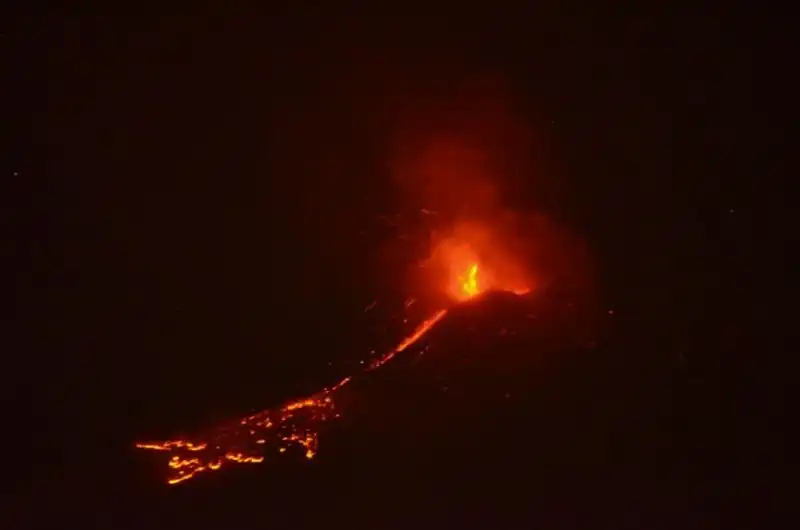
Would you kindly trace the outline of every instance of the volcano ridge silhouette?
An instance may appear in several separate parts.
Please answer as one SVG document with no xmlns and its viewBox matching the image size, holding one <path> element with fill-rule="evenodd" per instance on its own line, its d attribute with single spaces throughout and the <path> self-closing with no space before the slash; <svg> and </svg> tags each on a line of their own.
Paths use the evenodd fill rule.
<svg viewBox="0 0 800 530">
<path fill-rule="evenodd" d="M 626 385 L 614 380 L 613 365 L 603 366 L 606 355 L 596 339 L 600 332 L 588 323 L 589 317 L 568 300 L 490 292 L 456 307 L 417 344 L 345 392 L 342 399 L 344 416 L 335 428 L 343 444 L 353 445 L 345 452 L 364 458 L 376 457 L 376 466 L 413 466 L 413 460 L 421 458 L 436 466 L 459 461 L 492 469 L 501 474 L 510 467 L 518 469 L 522 461 L 534 464 L 540 474 L 549 466 L 561 469 L 574 463 L 568 452 L 593 453 L 607 442 L 595 440 L 603 435 L 598 418 L 607 416 L 625 399 Z M 528 458 L 531 452 L 549 455 L 540 460 Z M 374 450 L 378 439 L 381 450 Z M 513 455 L 523 451 L 527 456 Z"/>
<path fill-rule="evenodd" d="M 359 377 L 336 394 L 342 418 L 322 426 L 319 454 L 309 462 L 292 449 L 282 458 L 270 458 L 264 465 L 237 467 L 146 498 L 168 513 L 189 514 L 198 503 L 206 507 L 193 523 L 205 528 L 212 524 L 226 524 L 241 513 L 292 513 L 301 520 L 319 520 L 310 511 L 381 522 L 391 512 L 395 523 L 409 524 L 428 513 L 480 513 L 513 519 L 517 513 L 549 513 L 578 506 L 583 513 L 622 512 L 633 502 L 641 507 L 681 496 L 681 438 L 664 422 L 652 421 L 667 412 L 662 404 L 666 378 L 635 361 L 640 343 L 616 335 L 591 306 L 578 304 L 572 297 L 551 293 L 523 296 L 490 292 L 453 308 L 425 337 L 379 369 Z"/>
</svg>

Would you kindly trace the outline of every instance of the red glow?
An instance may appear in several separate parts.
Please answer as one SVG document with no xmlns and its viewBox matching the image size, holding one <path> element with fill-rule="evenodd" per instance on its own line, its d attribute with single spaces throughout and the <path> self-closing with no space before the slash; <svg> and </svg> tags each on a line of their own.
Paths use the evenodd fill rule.
<svg viewBox="0 0 800 530">
<path fill-rule="evenodd" d="M 532 291 L 532 281 L 522 265 L 504 246 L 502 235 L 491 232 L 483 224 L 462 222 L 458 224 L 451 234 L 435 236 L 433 251 L 425 266 L 429 271 L 432 286 L 443 286 L 445 293 L 453 300 L 459 302 L 467 300 L 491 290 L 500 290 L 523 294 Z"/>
</svg>

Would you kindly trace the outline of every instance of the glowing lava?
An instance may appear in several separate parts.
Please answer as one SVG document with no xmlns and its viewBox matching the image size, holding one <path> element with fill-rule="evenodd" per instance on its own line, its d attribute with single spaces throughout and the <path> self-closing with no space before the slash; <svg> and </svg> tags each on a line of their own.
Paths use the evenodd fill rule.
<svg viewBox="0 0 800 530">
<path fill-rule="evenodd" d="M 437 323 L 445 316 L 448 310 L 439 310 L 431 317 L 422 322 L 415 330 L 412 334 L 407 337 L 392 350 L 374 362 L 369 366 L 368 370 L 373 370 L 381 366 L 390 360 L 396 355 L 415 343 L 433 327 Z"/>
<path fill-rule="evenodd" d="M 169 471 L 168 484 L 176 484 L 185 481 L 203 472 L 217 470 L 227 463 L 262 463 L 265 459 L 264 453 L 271 448 L 281 454 L 294 445 L 301 447 L 309 460 L 316 454 L 318 440 L 318 425 L 336 416 L 332 394 L 350 381 L 349 376 L 333 386 L 306 398 L 289 402 L 277 409 L 266 410 L 243 418 L 230 424 L 223 425 L 199 436 L 193 441 L 185 440 L 172 440 L 159 443 L 137 443 L 136 448 L 169 452 L 173 455 L 168 462 Z"/>
<path fill-rule="evenodd" d="M 479 289 L 477 281 L 478 265 L 476 264 L 472 264 L 469 269 L 466 277 L 463 281 L 462 288 L 464 294 L 468 297 L 473 297 L 479 293 Z"/>
<path fill-rule="evenodd" d="M 138 443 L 135 448 L 167 452 L 172 455 L 168 461 L 169 474 L 166 481 L 170 484 L 177 484 L 188 480 L 206 471 L 218 470 L 228 463 L 262 463 L 269 451 L 284 453 L 292 447 L 302 448 L 305 457 L 311 459 L 316 455 L 320 427 L 328 420 L 339 417 L 335 407 L 335 393 L 351 381 L 352 377 L 346 377 L 334 385 L 306 398 L 291 401 L 276 409 L 268 409 L 216 428 L 191 439 L 170 440 L 158 443 Z M 424 337 L 448 312 L 443 308 L 418 325 L 416 329 L 391 350 L 368 365 L 364 373 L 377 369 Z M 472 298 L 482 292 L 478 280 L 478 263 L 472 263 L 458 279 L 462 286 L 457 299 L 464 300 Z M 524 294 L 527 290 L 520 290 L 518 294 Z"/>
</svg>

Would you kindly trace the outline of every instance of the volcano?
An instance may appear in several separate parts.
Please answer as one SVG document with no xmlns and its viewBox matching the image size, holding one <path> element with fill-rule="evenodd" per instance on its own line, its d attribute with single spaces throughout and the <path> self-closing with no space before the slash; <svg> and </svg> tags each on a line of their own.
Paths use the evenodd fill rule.
<svg viewBox="0 0 800 530">
<path fill-rule="evenodd" d="M 135 450 L 101 437 L 72 455 L 75 467 L 39 487 L 57 513 L 114 528 L 325 528 L 342 525 L 348 528 L 407 528 L 413 525 L 444 527 L 518 528 L 521 520 L 541 528 L 603 527 L 602 521 L 639 520 L 662 523 L 664 529 L 683 517 L 702 483 L 691 457 L 696 447 L 709 441 L 691 419 L 705 417 L 683 381 L 677 362 L 670 363 L 649 333 L 623 311 L 600 310 L 572 293 L 543 288 L 524 296 L 490 291 L 453 306 L 423 337 L 376 370 L 357 375 L 336 393 L 336 411 L 342 415 L 321 424 L 316 455 L 308 460 L 303 444 L 289 444 L 285 453 L 262 452 L 263 464 L 232 464 L 176 486 L 164 484 L 165 453 Z M 106 421 L 126 421 L 123 414 Z"/>
</svg>

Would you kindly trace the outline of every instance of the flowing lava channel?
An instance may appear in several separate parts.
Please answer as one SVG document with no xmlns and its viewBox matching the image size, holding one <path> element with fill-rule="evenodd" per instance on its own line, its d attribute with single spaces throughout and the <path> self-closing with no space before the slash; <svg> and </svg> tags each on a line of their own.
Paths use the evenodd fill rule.
<svg viewBox="0 0 800 530">
<path fill-rule="evenodd" d="M 276 449 L 278 453 L 284 453 L 292 447 L 301 448 L 308 459 L 314 458 L 317 450 L 320 427 L 328 420 L 339 416 L 335 404 L 336 392 L 352 380 L 352 376 L 348 376 L 334 385 L 305 398 L 289 402 L 278 408 L 264 410 L 190 439 L 178 439 L 159 442 L 137 443 L 135 448 L 168 453 L 168 484 L 177 484 L 188 480 L 204 472 L 217 470 L 230 463 L 262 463 L 269 449 Z M 367 366 L 365 373 L 377 369 L 417 342 L 447 314 L 447 309 L 441 309 L 421 323 L 414 331 L 391 350 Z M 478 279 L 479 269 L 477 263 L 472 263 L 463 275 L 458 277 L 459 286 L 458 301 L 472 299 L 492 286 L 480 286 Z M 526 294 L 530 289 L 505 289 L 519 295 Z"/>
</svg>

